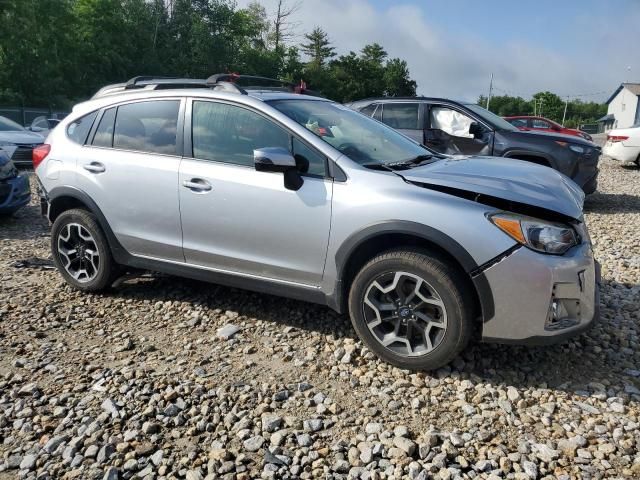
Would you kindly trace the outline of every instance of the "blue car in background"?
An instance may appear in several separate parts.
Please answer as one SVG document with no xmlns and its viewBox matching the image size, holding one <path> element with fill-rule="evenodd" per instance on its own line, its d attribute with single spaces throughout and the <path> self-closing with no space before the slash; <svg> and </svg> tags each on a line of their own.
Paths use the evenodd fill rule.
<svg viewBox="0 0 640 480">
<path fill-rule="evenodd" d="M 0 215 L 10 215 L 29 203 L 30 199 L 30 189 L 28 177 L 19 173 L 7 152 L 0 148 Z"/>
</svg>

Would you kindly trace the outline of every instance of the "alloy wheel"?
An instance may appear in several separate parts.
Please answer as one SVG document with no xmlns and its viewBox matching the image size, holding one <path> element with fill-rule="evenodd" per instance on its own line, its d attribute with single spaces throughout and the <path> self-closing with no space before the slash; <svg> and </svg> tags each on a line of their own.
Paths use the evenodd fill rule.
<svg viewBox="0 0 640 480">
<path fill-rule="evenodd" d="M 363 307 L 365 321 L 370 331 L 381 345 L 396 354 L 405 357 L 415 357 L 429 354 L 441 343 L 447 328 L 447 312 L 441 297 L 431 285 L 415 274 L 401 271 L 384 273 L 371 282 L 365 293 Z"/>
<path fill-rule="evenodd" d="M 99 253 L 96 242 L 88 230 L 83 226 L 77 223 L 68 223 L 63 227 L 58 235 L 57 244 L 57 250 L 63 266 L 66 271 L 70 275 L 77 281 L 83 283 L 89 282 L 97 276 L 100 263 Z"/>
</svg>

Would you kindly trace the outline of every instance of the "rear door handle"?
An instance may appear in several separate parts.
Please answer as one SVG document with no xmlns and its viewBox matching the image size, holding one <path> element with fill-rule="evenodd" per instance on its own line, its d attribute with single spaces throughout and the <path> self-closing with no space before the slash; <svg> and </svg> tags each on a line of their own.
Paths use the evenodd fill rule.
<svg viewBox="0 0 640 480">
<path fill-rule="evenodd" d="M 100 173 L 105 172 L 106 169 L 104 165 L 98 162 L 91 162 L 91 163 L 83 165 L 83 168 L 88 171 L 92 173 Z"/>
<path fill-rule="evenodd" d="M 194 179 L 184 181 L 183 186 L 195 192 L 207 192 L 212 190 L 211 184 L 205 180 L 198 178 L 192 178 Z"/>
</svg>

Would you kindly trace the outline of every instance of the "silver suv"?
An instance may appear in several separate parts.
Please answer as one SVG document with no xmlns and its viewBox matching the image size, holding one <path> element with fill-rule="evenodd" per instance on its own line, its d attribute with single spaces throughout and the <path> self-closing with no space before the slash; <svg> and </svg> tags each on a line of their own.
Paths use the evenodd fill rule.
<svg viewBox="0 0 640 480">
<path fill-rule="evenodd" d="M 104 290 L 127 270 L 152 270 L 324 304 L 339 312 L 348 312 L 357 334 L 380 358 L 404 369 L 433 369 L 450 362 L 474 337 L 485 341 L 536 344 L 562 339 L 586 329 L 597 316 L 598 271 L 582 214 L 583 193 L 573 181 L 550 168 L 519 161 L 488 157 L 455 157 L 438 154 L 377 121 L 324 98 L 271 88 L 240 86 L 252 80 L 219 75 L 199 83 L 146 79 L 108 88 L 89 101 L 78 105 L 34 152 L 34 164 L 41 188 L 43 213 L 53 222 L 51 240 L 53 258 L 62 276 L 72 286 L 85 292 Z"/>
</svg>

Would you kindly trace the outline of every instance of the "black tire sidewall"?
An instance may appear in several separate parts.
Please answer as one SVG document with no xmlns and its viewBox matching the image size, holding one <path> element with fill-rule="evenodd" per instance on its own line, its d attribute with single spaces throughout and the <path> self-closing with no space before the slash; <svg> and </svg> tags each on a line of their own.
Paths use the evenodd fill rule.
<svg viewBox="0 0 640 480">
<path fill-rule="evenodd" d="M 442 367 L 451 361 L 469 341 L 472 318 L 462 289 L 458 272 L 445 263 L 431 257 L 412 252 L 410 257 L 399 251 L 397 255 L 391 252 L 375 259 L 364 267 L 354 280 L 349 297 L 349 310 L 352 323 L 358 335 L 369 348 L 381 359 L 400 368 L 412 370 L 430 370 Z M 363 305 L 364 295 L 371 282 L 383 274 L 398 271 L 405 271 L 419 276 L 435 289 L 443 301 L 447 314 L 447 327 L 444 337 L 439 344 L 431 353 L 418 357 L 403 357 L 395 354 L 381 345 L 375 336 L 369 329 L 364 318 Z M 420 255 L 423 261 L 415 262 L 410 258 Z"/>
<path fill-rule="evenodd" d="M 58 216 L 53 224 L 51 234 L 51 250 L 54 263 L 66 282 L 75 288 L 82 291 L 97 291 L 108 287 L 111 283 L 114 267 L 111 252 L 105 237 L 94 215 L 84 210 L 75 209 L 64 212 Z M 59 253 L 57 244 L 60 231 L 69 223 L 76 223 L 81 225 L 88 230 L 95 242 L 99 255 L 99 263 L 98 274 L 90 282 L 78 282 L 68 273 L 64 267 Z"/>
</svg>

